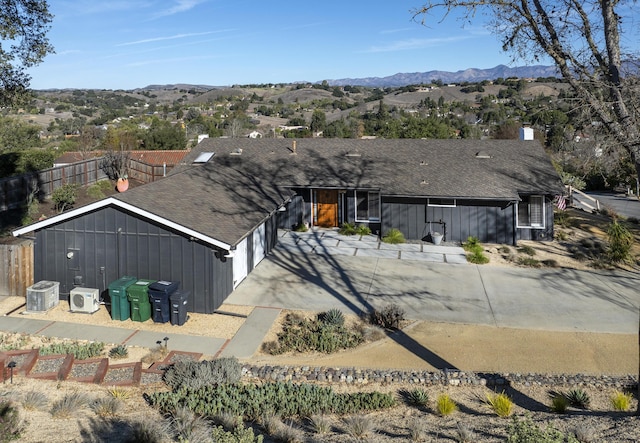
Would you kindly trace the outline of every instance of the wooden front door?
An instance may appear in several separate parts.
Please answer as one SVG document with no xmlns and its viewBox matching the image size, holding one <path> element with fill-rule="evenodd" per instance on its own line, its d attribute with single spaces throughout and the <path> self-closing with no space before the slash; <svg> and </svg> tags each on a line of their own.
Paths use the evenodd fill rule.
<svg viewBox="0 0 640 443">
<path fill-rule="evenodd" d="M 323 227 L 334 227 L 338 226 L 338 190 L 317 190 L 316 194 L 317 202 L 317 216 L 316 225 Z"/>
</svg>

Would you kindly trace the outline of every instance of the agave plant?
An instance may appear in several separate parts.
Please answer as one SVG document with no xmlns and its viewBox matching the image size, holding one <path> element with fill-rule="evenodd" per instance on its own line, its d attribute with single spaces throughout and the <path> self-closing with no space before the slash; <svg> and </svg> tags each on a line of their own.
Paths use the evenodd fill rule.
<svg viewBox="0 0 640 443">
<path fill-rule="evenodd" d="M 343 313 L 338 309 L 334 308 L 327 311 L 323 313 L 319 316 L 321 321 L 325 324 L 335 326 L 344 326 L 345 320 Z"/>
</svg>

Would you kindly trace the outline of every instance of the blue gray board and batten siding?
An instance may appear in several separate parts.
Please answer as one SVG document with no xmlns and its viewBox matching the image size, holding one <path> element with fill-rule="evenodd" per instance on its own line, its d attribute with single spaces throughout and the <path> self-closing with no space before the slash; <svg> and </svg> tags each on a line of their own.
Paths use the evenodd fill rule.
<svg viewBox="0 0 640 443">
<path fill-rule="evenodd" d="M 65 298 L 75 286 L 99 288 L 106 299 L 108 284 L 125 275 L 130 275 L 140 278 L 158 280 L 180 281 L 182 290 L 190 291 L 188 312 L 213 313 L 233 290 L 233 258 L 226 259 L 215 249 L 150 221 L 111 207 L 105 208 L 47 227 L 36 232 L 34 244 L 35 270 L 35 281 L 46 280 L 59 281 L 61 298 Z M 276 218 L 273 216 L 266 220 L 264 246 L 267 254 L 276 243 L 277 229 Z M 252 252 L 248 251 L 247 258 L 249 272 L 254 266 Z M 71 251 L 75 252 L 73 260 L 66 259 L 66 254 Z M 249 234 L 250 245 L 253 240 L 253 232 Z"/>
</svg>

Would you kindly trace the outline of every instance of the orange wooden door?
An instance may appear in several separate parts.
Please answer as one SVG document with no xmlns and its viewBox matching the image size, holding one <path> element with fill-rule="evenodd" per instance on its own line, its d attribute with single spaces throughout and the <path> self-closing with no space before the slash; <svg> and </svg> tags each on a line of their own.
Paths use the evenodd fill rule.
<svg viewBox="0 0 640 443">
<path fill-rule="evenodd" d="M 316 225 L 323 227 L 334 227 L 338 226 L 338 190 L 318 190 L 316 194 L 317 198 L 317 216 Z"/>
</svg>

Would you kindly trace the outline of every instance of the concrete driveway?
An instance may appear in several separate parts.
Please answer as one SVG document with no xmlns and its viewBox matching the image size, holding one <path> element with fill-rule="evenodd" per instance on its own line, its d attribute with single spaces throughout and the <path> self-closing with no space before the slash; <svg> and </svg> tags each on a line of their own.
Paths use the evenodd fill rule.
<svg viewBox="0 0 640 443">
<path fill-rule="evenodd" d="M 640 296 L 640 274 L 628 272 L 580 271 L 561 269 L 537 269 L 458 264 L 325 253 L 321 254 L 279 246 L 255 268 L 227 300 L 228 303 L 316 311 L 338 308 L 346 312 L 358 313 L 393 303 L 402 307 L 409 319 L 555 331 L 575 331 L 634 334 L 638 332 Z"/>
</svg>

